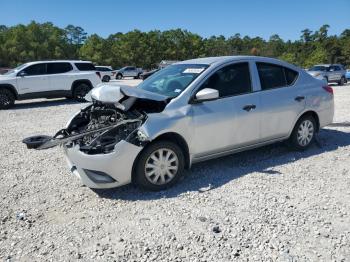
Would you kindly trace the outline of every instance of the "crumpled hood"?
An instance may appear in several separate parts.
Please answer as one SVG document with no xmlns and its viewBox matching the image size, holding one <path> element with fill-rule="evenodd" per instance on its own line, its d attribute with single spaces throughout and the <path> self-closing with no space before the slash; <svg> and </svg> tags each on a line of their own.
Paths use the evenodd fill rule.
<svg viewBox="0 0 350 262">
<path fill-rule="evenodd" d="M 116 103 L 126 96 L 129 97 L 138 98 L 157 101 L 165 101 L 169 98 L 166 96 L 150 92 L 136 87 L 132 87 L 121 85 L 102 84 L 92 89 L 87 96 L 86 99 L 91 100 L 99 101 L 105 103 Z"/>
</svg>

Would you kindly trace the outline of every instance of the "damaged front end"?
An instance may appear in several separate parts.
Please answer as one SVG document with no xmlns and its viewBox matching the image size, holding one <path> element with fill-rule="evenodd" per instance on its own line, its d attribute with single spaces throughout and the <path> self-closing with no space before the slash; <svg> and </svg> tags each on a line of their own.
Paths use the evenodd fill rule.
<svg viewBox="0 0 350 262">
<path fill-rule="evenodd" d="M 112 152 L 116 144 L 122 140 L 124 140 L 141 147 L 147 141 L 147 137 L 137 129 L 147 120 L 147 113 L 161 112 L 167 103 L 167 97 L 158 95 L 145 91 L 135 90 L 135 88 L 124 87 L 109 85 L 104 85 L 94 89 L 87 95 L 92 104 L 84 108 L 73 117 L 64 129 L 59 130 L 53 137 L 43 135 L 28 137 L 22 141 L 31 149 L 47 149 L 59 145 L 64 145 L 67 147 L 72 147 L 78 145 L 80 150 L 87 154 L 106 154 Z"/>
<path fill-rule="evenodd" d="M 131 182 L 132 166 L 137 156 L 144 146 L 148 141 L 148 137 L 139 129 L 148 117 L 148 113 L 162 112 L 168 102 L 167 97 L 159 96 L 146 91 L 140 91 L 132 88 L 108 85 L 103 85 L 92 90 L 89 94 L 92 103 L 79 111 L 67 124 L 67 126 L 59 131 L 52 137 L 43 135 L 30 137 L 23 140 L 28 148 L 41 150 L 51 148 L 59 145 L 63 146 L 69 167 L 74 174 L 82 180 L 85 185 L 92 188 L 107 188 L 119 186 Z"/>
</svg>

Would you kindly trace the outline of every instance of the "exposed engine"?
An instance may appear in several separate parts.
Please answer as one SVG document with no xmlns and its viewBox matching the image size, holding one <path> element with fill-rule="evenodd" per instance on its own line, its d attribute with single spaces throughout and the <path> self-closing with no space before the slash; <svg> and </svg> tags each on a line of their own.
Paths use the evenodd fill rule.
<svg viewBox="0 0 350 262">
<path fill-rule="evenodd" d="M 82 109 L 70 122 L 68 127 L 57 132 L 53 137 L 44 135 L 33 136 L 23 139 L 28 148 L 37 149 L 47 149 L 59 145 L 64 145 L 67 147 L 79 146 L 79 150 L 87 154 L 106 154 L 112 152 L 115 146 L 119 141 L 124 140 L 136 145 L 141 146 L 148 142 L 146 135 L 139 131 L 139 127 L 144 123 L 147 118 L 147 113 L 154 113 L 161 112 L 170 100 L 167 97 L 135 88 L 104 85 L 93 89 L 90 96 L 92 104 Z"/>
<path fill-rule="evenodd" d="M 135 131 L 139 128 L 146 118 L 146 115 L 135 110 L 125 112 L 110 104 L 94 103 L 94 104 L 82 110 L 72 121 L 65 131 L 71 136 L 73 136 L 84 133 L 87 133 L 80 138 L 72 141 L 70 145 L 66 146 L 73 146 L 77 143 L 80 147 L 80 150 L 88 154 L 95 154 L 108 153 L 112 151 L 116 143 L 129 138 L 135 142 L 137 141 L 131 135 L 137 135 Z"/>
</svg>

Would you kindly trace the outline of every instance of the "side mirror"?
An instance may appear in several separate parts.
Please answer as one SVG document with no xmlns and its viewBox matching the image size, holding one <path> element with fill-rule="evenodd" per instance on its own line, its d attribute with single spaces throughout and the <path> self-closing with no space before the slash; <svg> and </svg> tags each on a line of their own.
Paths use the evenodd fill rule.
<svg viewBox="0 0 350 262">
<path fill-rule="evenodd" d="M 201 90 L 196 94 L 194 101 L 197 102 L 201 102 L 215 100 L 219 98 L 219 94 L 218 90 L 217 90 L 210 88 L 206 88 Z"/>
<path fill-rule="evenodd" d="M 28 74 L 24 71 L 22 71 L 18 73 L 17 76 L 23 77 L 27 75 Z"/>
</svg>

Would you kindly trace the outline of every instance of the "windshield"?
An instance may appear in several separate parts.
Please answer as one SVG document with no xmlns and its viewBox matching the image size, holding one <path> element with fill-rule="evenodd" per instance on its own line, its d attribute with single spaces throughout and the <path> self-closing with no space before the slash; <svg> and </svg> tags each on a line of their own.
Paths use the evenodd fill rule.
<svg viewBox="0 0 350 262">
<path fill-rule="evenodd" d="M 15 68 L 10 70 L 3 75 L 8 75 L 18 71 L 24 68 L 27 64 L 23 64 Z"/>
<path fill-rule="evenodd" d="M 195 64 L 178 64 L 176 65 L 171 65 L 157 72 L 153 75 L 148 78 L 138 86 L 138 88 L 155 93 L 163 95 L 170 97 L 176 97 L 184 90 L 188 87 L 190 83 L 194 81 L 209 65 Z"/>
<path fill-rule="evenodd" d="M 310 67 L 309 71 L 327 71 L 327 67 L 325 66 L 315 66 L 311 68 Z"/>
</svg>

